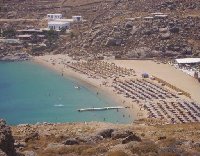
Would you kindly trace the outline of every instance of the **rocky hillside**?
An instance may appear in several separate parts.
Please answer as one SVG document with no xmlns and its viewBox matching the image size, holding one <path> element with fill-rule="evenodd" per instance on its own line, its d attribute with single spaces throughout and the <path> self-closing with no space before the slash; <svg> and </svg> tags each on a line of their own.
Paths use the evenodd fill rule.
<svg viewBox="0 0 200 156">
<path fill-rule="evenodd" d="M 124 125 L 119 124 L 101 123 L 94 122 L 86 123 L 76 123 L 56 124 L 46 123 L 33 125 L 25 124 L 11 127 L 12 131 L 12 136 L 11 134 L 10 127 L 6 126 L 5 121 L 1 120 L 0 125 L 0 155 L 5 156 L 57 156 L 61 155 L 74 156 L 113 156 L 154 155 L 169 156 L 174 155 L 178 156 L 185 155 L 189 156 L 200 155 L 200 124 L 198 123 L 185 124 L 167 125 L 162 125 L 161 121 L 152 120 L 138 121 L 137 123 Z"/>
<path fill-rule="evenodd" d="M 109 55 L 125 58 L 141 58 L 164 57 L 189 56 L 199 56 L 199 30 L 200 23 L 199 13 L 200 3 L 196 1 L 165 1 L 148 0 L 144 1 L 117 1 L 114 5 L 110 4 L 109 9 L 105 9 L 102 14 L 98 14 L 95 19 L 92 19 L 91 24 L 88 30 L 80 33 L 82 35 L 72 42 L 72 46 L 80 49 L 76 51 L 73 47 L 72 50 L 77 55 L 85 54 L 89 56 L 94 55 L 94 56 Z M 147 17 L 153 17 L 151 13 L 155 13 L 156 12 L 161 12 L 168 17 L 162 18 L 144 19 Z"/>
<path fill-rule="evenodd" d="M 3 1 L 0 6 L 0 18 L 9 18 L 9 21 L 0 21 L 0 26 L 2 26 L 6 23 L 10 24 L 17 28 L 24 28 L 32 26 L 39 27 L 47 27 L 47 22 L 45 19 L 47 13 L 62 13 L 65 18 L 71 18 L 72 15 L 82 15 L 87 21 L 81 24 L 73 24 L 70 37 L 63 37 L 59 42 L 61 46 L 53 52 L 58 53 L 67 53 L 73 56 L 102 58 L 102 56 L 115 56 L 119 58 L 133 58 L 174 57 L 187 56 L 200 57 L 200 49 L 199 45 L 200 39 L 199 29 L 200 25 L 200 0 L 178 0 L 180 1 L 172 0 L 134 0 L 68 0 L 48 1 L 38 0 L 14 0 L 12 1 Z M 168 17 L 155 17 L 151 14 L 156 12 L 161 12 Z M 11 19 L 16 19 L 21 18 L 31 19 L 34 21 L 14 21 Z M 149 19 L 145 17 L 154 17 Z"/>
</svg>

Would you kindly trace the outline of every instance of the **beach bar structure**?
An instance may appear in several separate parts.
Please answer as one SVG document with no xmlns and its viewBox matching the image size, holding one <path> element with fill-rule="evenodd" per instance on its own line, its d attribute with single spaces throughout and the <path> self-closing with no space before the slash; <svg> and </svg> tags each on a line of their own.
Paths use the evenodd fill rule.
<svg viewBox="0 0 200 156">
<path fill-rule="evenodd" d="M 149 78 L 149 74 L 147 73 L 142 73 L 142 78 Z"/>
<path fill-rule="evenodd" d="M 47 14 L 47 19 L 50 20 L 62 19 L 62 14 Z"/>
<path fill-rule="evenodd" d="M 69 29 L 70 27 L 70 22 L 64 21 L 49 21 L 48 24 L 48 28 L 54 30 L 59 31 L 63 29 Z"/>
<path fill-rule="evenodd" d="M 200 58 L 184 58 L 180 59 L 177 59 L 175 60 L 177 64 L 200 64 Z"/>
</svg>

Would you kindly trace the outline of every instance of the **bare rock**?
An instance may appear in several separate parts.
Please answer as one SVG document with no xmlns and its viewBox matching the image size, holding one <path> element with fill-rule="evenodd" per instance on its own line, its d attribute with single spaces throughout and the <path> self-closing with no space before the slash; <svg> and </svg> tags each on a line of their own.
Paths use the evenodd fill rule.
<svg viewBox="0 0 200 156">
<path fill-rule="evenodd" d="M 132 29 L 133 25 L 133 22 L 129 21 L 127 23 L 126 21 L 125 28 L 128 29 Z"/>
<path fill-rule="evenodd" d="M 126 138 L 127 137 L 131 135 L 132 133 L 133 132 L 127 131 L 123 132 L 125 131 L 114 131 L 111 135 L 112 139 Z"/>
<path fill-rule="evenodd" d="M 25 138 L 25 142 L 29 142 L 27 141 L 37 139 L 39 138 L 39 134 L 37 132 L 33 132 L 35 133 L 32 133 Z"/>
<path fill-rule="evenodd" d="M 0 149 L 0 156 L 9 156 L 7 154 Z"/>
<path fill-rule="evenodd" d="M 15 142 L 14 144 L 15 148 L 19 148 L 22 147 L 23 148 L 27 146 L 26 142 Z"/>
<path fill-rule="evenodd" d="M 87 142 L 85 143 L 90 144 L 97 143 L 99 141 L 103 140 L 103 137 L 99 135 L 91 135 L 93 136 L 89 136 L 87 137 L 81 138 L 82 142 Z"/>
<path fill-rule="evenodd" d="M 122 39 L 118 38 L 117 39 L 115 38 L 109 37 L 106 42 L 106 46 L 117 46 L 121 45 L 122 41 Z"/>
<path fill-rule="evenodd" d="M 37 156 L 37 154 L 33 151 L 25 151 L 23 152 L 24 156 Z"/>
<path fill-rule="evenodd" d="M 133 26 L 131 32 L 130 31 L 131 35 L 135 35 L 138 30 L 139 29 L 135 26 Z"/>
<path fill-rule="evenodd" d="M 15 156 L 16 154 L 16 152 L 14 146 L 14 140 L 12 135 L 11 130 L 9 126 L 7 126 L 5 121 L 1 119 L 0 122 L 0 149 L 2 152 L 3 153 L 7 154 L 9 156 Z"/>
<path fill-rule="evenodd" d="M 175 27 L 173 27 L 168 30 L 172 33 L 179 33 L 179 29 L 180 31 L 179 27 L 173 26 Z"/>
<path fill-rule="evenodd" d="M 170 39 L 171 36 L 170 33 L 165 33 L 160 35 L 161 40 L 165 40 Z"/>
<path fill-rule="evenodd" d="M 64 145 L 78 145 L 79 143 L 80 142 L 76 139 L 73 138 L 69 139 L 68 139 L 62 142 Z"/>
<path fill-rule="evenodd" d="M 124 139 L 122 140 L 122 144 L 125 144 L 130 142 L 133 141 L 141 142 L 142 141 L 140 137 L 135 134 L 132 134 L 130 135 Z"/>
<path fill-rule="evenodd" d="M 195 142 L 195 144 L 194 142 L 192 146 L 195 148 L 200 149 L 200 142 Z"/>
<path fill-rule="evenodd" d="M 167 27 L 165 28 L 159 28 L 159 32 L 161 33 L 165 33 L 168 32 L 168 28 Z"/>
<path fill-rule="evenodd" d="M 192 48 L 190 47 L 185 47 L 183 50 L 183 54 L 190 55 L 192 54 Z"/>
<path fill-rule="evenodd" d="M 114 129 L 106 129 L 101 131 L 97 134 L 103 137 L 104 138 L 111 138 L 111 136 L 114 131 Z"/>
</svg>

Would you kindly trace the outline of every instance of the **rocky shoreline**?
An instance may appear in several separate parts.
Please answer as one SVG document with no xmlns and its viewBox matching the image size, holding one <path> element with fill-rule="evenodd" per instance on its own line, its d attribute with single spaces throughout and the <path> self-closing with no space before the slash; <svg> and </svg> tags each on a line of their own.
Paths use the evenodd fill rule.
<svg viewBox="0 0 200 156">
<path fill-rule="evenodd" d="M 1 55 L 0 56 L 0 61 L 26 61 L 31 59 L 31 56 L 29 54 L 22 52 L 14 52 L 16 53 L 12 53 Z"/>
</svg>

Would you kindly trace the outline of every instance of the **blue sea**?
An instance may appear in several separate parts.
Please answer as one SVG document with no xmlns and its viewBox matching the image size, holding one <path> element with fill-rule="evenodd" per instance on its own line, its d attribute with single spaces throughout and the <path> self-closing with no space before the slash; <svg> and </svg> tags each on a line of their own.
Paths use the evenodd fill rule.
<svg viewBox="0 0 200 156">
<path fill-rule="evenodd" d="M 40 65 L 29 62 L 0 62 L 0 117 L 6 120 L 8 124 L 13 125 L 28 123 L 33 124 L 39 122 L 52 122 L 56 123 L 61 122 L 75 122 L 102 121 L 116 123 L 129 123 L 133 121 L 126 110 L 113 110 L 93 112 L 78 112 L 77 109 L 92 107 L 115 106 L 116 104 L 108 98 L 101 96 L 101 93 L 97 95 L 95 91 L 74 80 L 68 78 L 62 77 L 62 75 Z M 80 86 L 80 89 L 75 88 L 74 86 Z"/>
</svg>

